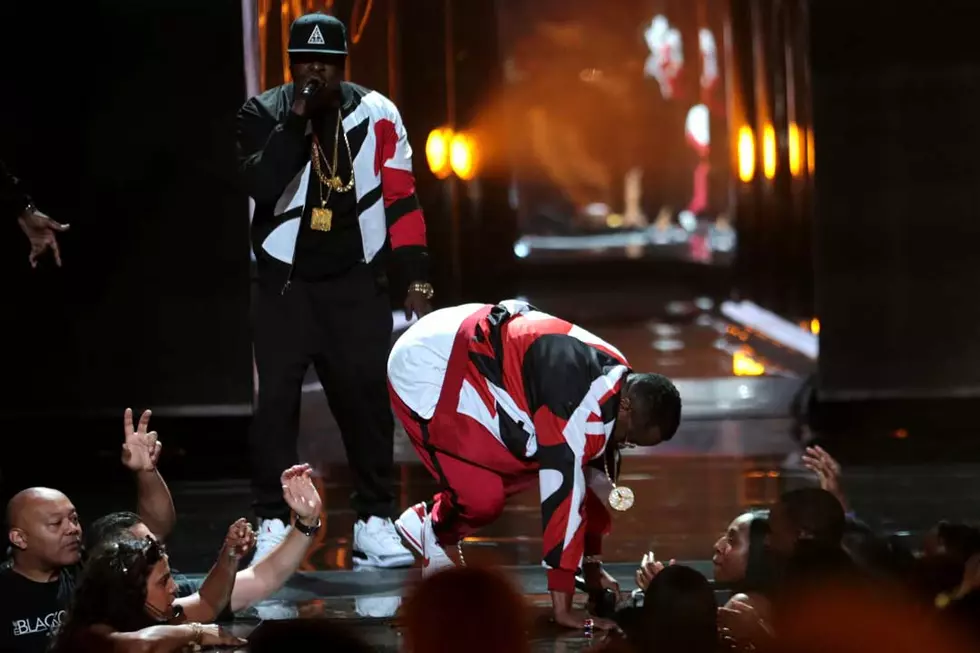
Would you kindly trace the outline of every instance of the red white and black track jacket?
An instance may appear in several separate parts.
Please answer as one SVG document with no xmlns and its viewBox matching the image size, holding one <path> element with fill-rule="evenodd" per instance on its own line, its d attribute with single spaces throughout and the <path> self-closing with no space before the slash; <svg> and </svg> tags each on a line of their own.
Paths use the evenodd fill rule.
<svg viewBox="0 0 980 653">
<path fill-rule="evenodd" d="M 604 503 L 611 486 L 603 470 L 602 460 L 617 417 L 621 387 L 630 369 L 624 356 L 608 343 L 574 324 L 535 310 L 523 301 L 507 301 L 495 306 L 483 306 L 475 311 L 483 316 L 465 321 L 457 336 L 468 339 L 467 349 L 454 349 L 452 357 L 467 356 L 466 365 L 450 359 L 449 370 L 462 370 L 462 374 L 449 372 L 443 381 L 443 391 L 458 389 L 458 401 L 440 403 L 432 422 L 459 423 L 459 414 L 470 417 L 520 461 L 525 472 L 539 474 L 543 531 L 544 565 L 549 568 L 549 587 L 554 590 L 571 592 L 584 555 L 601 553 L 601 538 L 611 524 Z M 454 411 L 452 415 L 439 415 L 441 410 Z"/>
<path fill-rule="evenodd" d="M 412 151 L 398 108 L 382 94 L 348 82 L 342 82 L 342 125 L 351 149 L 359 223 L 365 263 L 375 261 L 379 254 L 390 252 L 401 282 L 428 280 L 425 224 L 417 196 L 412 168 Z M 293 82 L 269 90 L 247 101 L 238 114 L 238 141 L 240 172 L 248 193 L 256 203 L 252 224 L 252 240 L 261 280 L 267 276 L 277 283 L 284 283 L 290 274 L 300 222 L 308 212 L 305 205 L 311 172 L 310 148 L 312 129 L 308 120 L 291 113 L 295 91 Z"/>
</svg>

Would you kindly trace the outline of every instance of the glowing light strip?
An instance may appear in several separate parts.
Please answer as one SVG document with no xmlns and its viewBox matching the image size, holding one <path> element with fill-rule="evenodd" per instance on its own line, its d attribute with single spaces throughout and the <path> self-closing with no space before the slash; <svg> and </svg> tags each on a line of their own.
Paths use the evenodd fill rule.
<svg viewBox="0 0 980 653">
<path fill-rule="evenodd" d="M 758 331 L 772 340 L 792 349 L 815 361 L 819 357 L 819 342 L 818 337 L 806 330 L 748 301 L 739 302 L 725 301 L 721 307 L 722 313 L 728 318 L 745 326 Z"/>
</svg>

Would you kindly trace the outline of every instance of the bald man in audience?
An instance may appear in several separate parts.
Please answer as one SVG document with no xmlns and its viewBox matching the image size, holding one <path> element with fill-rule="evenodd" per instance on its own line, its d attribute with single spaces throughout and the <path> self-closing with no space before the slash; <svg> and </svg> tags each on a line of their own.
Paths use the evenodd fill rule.
<svg viewBox="0 0 980 653">
<path fill-rule="evenodd" d="M 46 651 L 48 638 L 60 625 L 73 590 L 82 552 L 82 531 L 75 507 L 66 495 L 54 489 L 37 487 L 21 491 L 8 502 L 6 518 L 9 526 L 8 536 L 12 550 L 12 560 L 0 567 L 0 650 L 29 653 Z"/>
</svg>

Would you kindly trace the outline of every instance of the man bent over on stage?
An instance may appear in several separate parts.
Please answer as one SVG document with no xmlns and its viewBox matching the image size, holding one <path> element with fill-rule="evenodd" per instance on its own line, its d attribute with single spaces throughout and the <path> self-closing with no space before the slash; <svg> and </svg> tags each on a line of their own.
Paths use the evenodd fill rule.
<svg viewBox="0 0 980 653">
<path fill-rule="evenodd" d="M 606 506 L 625 511 L 634 502 L 630 489 L 616 486 L 620 448 L 636 445 L 651 446 L 672 438 L 680 421 L 681 401 L 676 387 L 662 375 L 633 373 L 623 355 L 614 347 L 576 325 L 540 312 L 523 302 L 510 300 L 497 305 L 468 304 L 435 311 L 415 324 L 396 342 L 388 361 L 389 388 L 394 408 L 427 469 L 445 488 L 430 501 L 407 509 L 395 524 L 403 537 L 424 559 L 424 574 L 454 564 L 444 550 L 500 516 L 506 499 L 538 482 L 541 494 L 544 559 L 557 622 L 570 628 L 612 628 L 613 623 L 570 610 L 576 574 L 581 567 L 589 586 L 618 587 L 601 566 L 601 539 L 611 526 Z"/>
</svg>

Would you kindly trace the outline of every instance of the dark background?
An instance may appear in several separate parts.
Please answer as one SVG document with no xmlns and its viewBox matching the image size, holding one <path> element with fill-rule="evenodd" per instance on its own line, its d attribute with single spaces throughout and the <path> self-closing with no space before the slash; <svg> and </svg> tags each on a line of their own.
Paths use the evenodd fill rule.
<svg viewBox="0 0 980 653">
<path fill-rule="evenodd" d="M 48 259 L 33 273 L 27 266 L 28 245 L 13 223 L 3 224 L 0 294 L 8 337 L 3 358 L 8 387 L 0 396 L 0 414 L 116 412 L 128 404 L 165 410 L 177 406 L 245 406 L 251 401 L 251 360 L 248 327 L 248 226 L 246 197 L 234 187 L 234 114 L 245 99 L 240 2 L 236 0 L 152 3 L 103 0 L 95 2 L 5 2 L 0 9 L 0 60 L 3 101 L 0 105 L 0 156 L 29 184 L 39 208 L 73 228 L 59 238 L 65 266 L 58 271 Z"/>
<path fill-rule="evenodd" d="M 754 183 L 755 205 L 738 195 L 739 260 L 732 275 L 695 266 L 636 263 L 517 266 L 512 253 L 518 223 L 506 197 L 509 178 L 498 171 L 468 184 L 436 181 L 423 161 L 427 131 L 451 122 L 447 105 L 454 100 L 457 128 L 469 128 L 503 84 L 495 2 L 476 0 L 451 20 L 452 45 L 446 42 L 444 2 L 398 3 L 393 15 L 379 2 L 352 57 L 352 78 L 387 93 L 399 104 L 415 149 L 418 192 L 426 212 L 437 304 L 565 292 L 569 306 L 586 306 L 581 297 L 630 296 L 638 314 L 655 288 L 682 283 L 719 299 L 735 294 L 791 317 L 822 319 L 819 394 L 824 400 L 975 395 L 980 387 L 977 328 L 980 263 L 976 257 L 980 136 L 980 56 L 966 22 L 939 8 L 926 16 L 874 1 L 856 7 L 841 1 L 762 3 L 732 1 L 735 67 L 746 79 L 753 37 L 761 38 L 770 59 L 781 60 L 774 24 L 806 25 L 802 14 L 810 11 L 813 117 L 816 134 L 815 203 L 804 193 L 779 206 Z M 92 3 L 3 3 L 0 7 L 0 156 L 28 182 L 40 207 L 73 228 L 60 238 L 66 268 L 56 271 L 49 260 L 33 273 L 26 264 L 27 244 L 14 223 L 0 225 L 0 297 L 6 341 L 3 360 L 7 388 L 0 394 L 0 420 L 37 414 L 66 417 L 54 430 L 76 428 L 67 417 L 95 413 L 111 416 L 113 450 L 122 407 L 193 407 L 200 416 L 250 410 L 252 376 L 248 322 L 249 280 L 247 202 L 234 183 L 234 114 L 245 98 L 239 1 L 154 4 L 104 0 Z M 764 5 L 761 37 L 748 27 L 747 8 Z M 244 418 L 223 430 L 231 444 L 244 438 Z M 201 443 L 218 439 L 211 424 L 185 437 Z M 349 21 L 350 3 L 337 2 L 339 16 Z M 396 19 L 395 40 L 389 41 L 389 18 Z M 451 89 L 445 73 L 455 67 L 456 84 Z M 771 188 L 792 185 L 778 175 Z M 623 311 L 595 304 L 594 311 Z"/>
<path fill-rule="evenodd" d="M 810 3 L 813 80 L 813 110 L 816 139 L 816 300 L 821 323 L 820 396 L 829 400 L 980 396 L 980 338 L 978 332 L 980 285 L 980 189 L 980 55 L 973 23 L 958 16 L 962 4 L 946 2 L 917 12 L 889 3 L 822 0 Z"/>
</svg>

